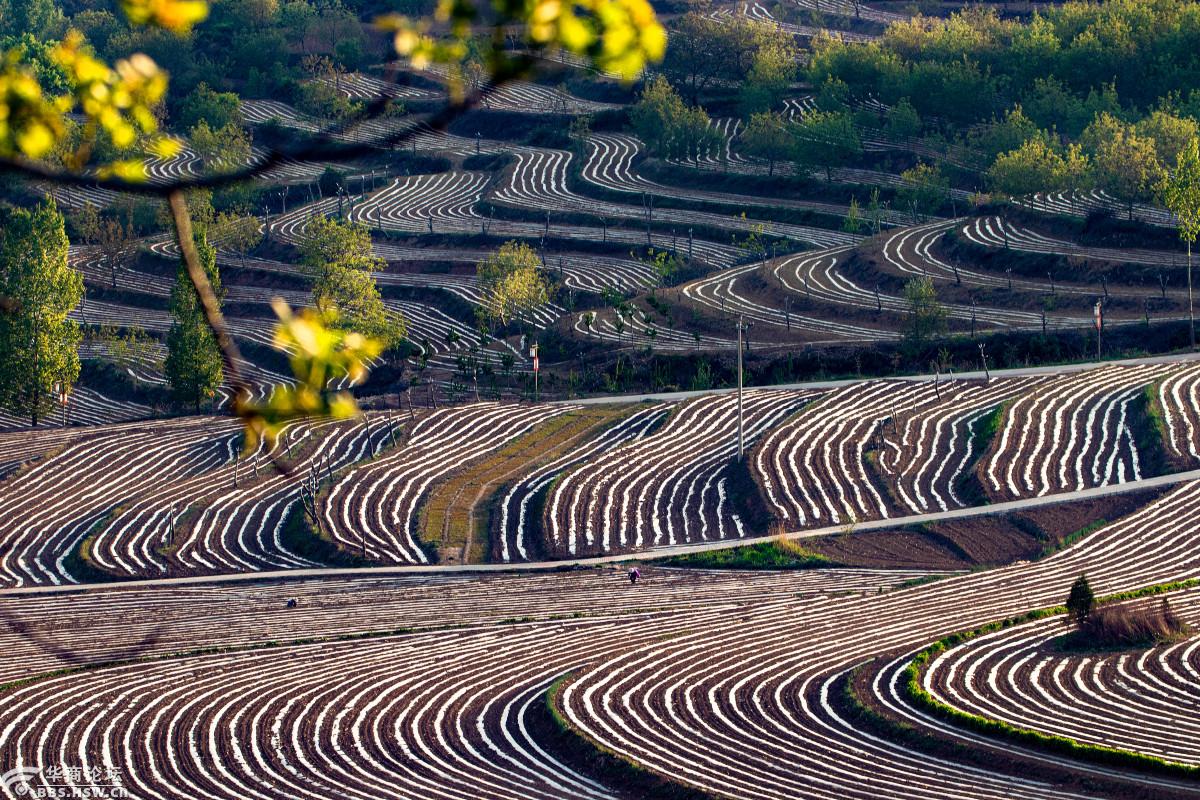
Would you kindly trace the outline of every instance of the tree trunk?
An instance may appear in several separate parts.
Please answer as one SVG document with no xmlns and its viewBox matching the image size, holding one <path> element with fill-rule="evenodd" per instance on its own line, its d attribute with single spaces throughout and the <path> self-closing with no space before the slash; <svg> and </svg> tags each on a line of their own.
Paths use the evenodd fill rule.
<svg viewBox="0 0 1200 800">
<path fill-rule="evenodd" d="M 1187 241 L 1187 269 L 1188 291 L 1189 319 L 1189 333 L 1191 350 L 1195 351 L 1196 347 L 1196 338 L 1194 318 L 1192 275 L 1191 241 Z"/>
</svg>

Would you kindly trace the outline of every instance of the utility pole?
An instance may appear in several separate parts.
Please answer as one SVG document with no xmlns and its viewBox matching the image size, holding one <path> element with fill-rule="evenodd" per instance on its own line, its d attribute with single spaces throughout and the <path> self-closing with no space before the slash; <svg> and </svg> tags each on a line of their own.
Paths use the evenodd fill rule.
<svg viewBox="0 0 1200 800">
<path fill-rule="evenodd" d="M 744 455 L 743 395 L 743 334 L 746 329 L 743 314 L 739 314 L 739 319 L 737 325 L 738 338 L 737 343 L 738 350 L 737 363 L 738 382 L 737 387 L 738 429 L 738 461 L 742 462 Z"/>
<path fill-rule="evenodd" d="M 982 342 L 978 342 L 978 347 L 980 354 L 982 366 L 985 373 L 985 381 L 990 381 L 990 372 L 988 368 L 985 350 L 985 344 Z"/>
</svg>

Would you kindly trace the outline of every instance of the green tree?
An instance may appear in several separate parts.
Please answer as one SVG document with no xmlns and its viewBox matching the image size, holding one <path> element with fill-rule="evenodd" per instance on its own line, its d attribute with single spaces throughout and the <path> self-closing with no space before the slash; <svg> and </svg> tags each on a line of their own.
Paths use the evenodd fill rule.
<svg viewBox="0 0 1200 800">
<path fill-rule="evenodd" d="M 763 112 L 753 114 L 740 138 L 741 150 L 749 155 L 767 160 L 769 168 L 769 176 L 773 176 L 774 167 L 778 160 L 786 158 L 792 145 L 792 140 L 786 121 L 781 114 L 773 112 Z"/>
<path fill-rule="evenodd" d="M 214 237 L 221 247 L 238 254 L 244 268 L 246 254 L 261 243 L 263 235 L 258 218 L 251 215 L 227 211 L 222 211 L 217 217 L 213 224 Z"/>
<path fill-rule="evenodd" d="M 1085 574 L 1081 574 L 1074 582 L 1070 589 L 1066 604 L 1069 616 L 1077 626 L 1082 626 L 1091 614 L 1096 600 Z"/>
<path fill-rule="evenodd" d="M 935 214 L 947 200 L 950 189 L 948 180 L 943 176 L 938 166 L 922 162 L 900 174 L 904 182 L 896 193 L 897 204 L 909 211 L 916 223 L 922 214 Z"/>
<path fill-rule="evenodd" d="M 67 317 L 83 298 L 83 277 L 67 263 L 68 243 L 63 219 L 52 200 L 47 200 L 33 209 L 0 209 L 0 297 L 10 298 L 11 310 L 0 314 L 0 405 L 19 416 L 27 417 L 34 426 L 53 409 L 55 383 L 64 392 L 77 380 L 80 366 L 77 350 L 81 335 L 79 325 Z"/>
<path fill-rule="evenodd" d="M 53 0 L 0 0 L 0 36 L 12 36 L 17 37 L 27 33 L 40 41 L 55 39 L 62 35 L 66 28 L 66 20 L 63 12 Z"/>
<path fill-rule="evenodd" d="M 223 379 L 223 366 L 221 353 L 214 335 L 206 323 L 203 310 L 195 289 L 187 274 L 186 267 L 181 263 L 171 295 L 170 305 L 173 321 L 167 335 L 167 356 L 164 363 L 164 371 L 173 394 L 179 402 L 192 404 L 197 413 L 203 401 L 213 398 Z M 201 233 L 195 243 L 202 266 L 219 301 L 224 298 L 214 250 Z"/>
<path fill-rule="evenodd" d="M 902 98 L 885 112 L 885 128 L 889 135 L 898 140 L 906 140 L 916 136 L 921 131 L 921 120 L 919 114 L 907 98 Z"/>
<path fill-rule="evenodd" d="M 909 311 L 905 326 L 904 343 L 915 352 L 921 350 L 946 329 L 946 311 L 937 298 L 936 290 L 931 278 L 924 276 L 909 280 L 904 287 L 904 295 Z"/>
<path fill-rule="evenodd" d="M 1098 185 L 1127 206 L 1128 218 L 1132 220 L 1134 203 L 1150 200 L 1163 175 L 1163 167 L 1158 157 L 1155 142 L 1150 138 L 1138 135 L 1131 126 L 1107 114 L 1102 114 L 1082 133 L 1081 144 L 1091 152 L 1095 178 Z"/>
<path fill-rule="evenodd" d="M 374 254 L 369 231 L 365 226 L 318 217 L 309 225 L 300 246 L 302 263 L 313 278 L 313 303 L 327 324 L 344 331 L 353 331 L 380 341 L 386 350 L 397 345 L 407 336 L 407 323 L 401 314 L 386 308 L 372 273 L 383 270 L 386 264 Z"/>
<path fill-rule="evenodd" d="M 1139 135 L 1151 139 L 1154 143 L 1156 155 L 1161 164 L 1168 165 L 1176 163 L 1181 151 L 1200 134 L 1200 125 L 1191 117 L 1181 117 L 1162 110 L 1156 110 L 1135 124 L 1134 131 Z"/>
<path fill-rule="evenodd" d="M 1190 342 L 1192 349 L 1196 349 L 1192 273 L 1192 247 L 1200 230 L 1200 142 L 1194 137 L 1179 150 L 1174 171 L 1166 175 L 1159 185 L 1159 193 L 1165 205 L 1175 216 L 1179 236 L 1186 243 Z"/>
<path fill-rule="evenodd" d="M 654 154 L 667 155 L 671 139 L 671 133 L 680 117 L 686 112 L 686 106 L 665 77 L 658 76 L 644 87 L 638 102 L 633 105 L 629 112 L 633 130 Z"/>
<path fill-rule="evenodd" d="M 820 168 L 824 170 L 827 181 L 832 182 L 832 170 L 849 163 L 862 153 L 861 141 L 848 112 L 813 111 L 791 125 L 793 144 L 792 151 L 794 160 L 802 168 Z"/>
<path fill-rule="evenodd" d="M 856 197 L 852 197 L 849 206 L 845 220 L 843 224 L 842 229 L 848 233 L 857 234 L 864 224 L 859 204 Z"/>
<path fill-rule="evenodd" d="M 983 126 L 977 134 L 972 137 L 972 145 L 981 151 L 986 160 L 994 160 L 999 154 L 1017 149 L 1029 140 L 1039 138 L 1045 139 L 1049 138 L 1043 131 L 1039 130 L 1035 123 L 1025 115 L 1022 108 L 1018 105 L 1009 111 L 1002 120 Z"/>
<path fill-rule="evenodd" d="M 189 131 L 189 142 L 192 149 L 204 160 L 207 167 L 212 171 L 231 170 L 236 169 L 248 163 L 251 156 L 251 142 L 249 133 L 238 122 L 230 122 L 220 128 L 214 130 L 206 121 L 202 120 Z"/>
<path fill-rule="evenodd" d="M 478 312 L 487 326 L 505 325 L 524 316 L 548 302 L 549 296 L 549 285 L 539 268 L 540 261 L 536 252 L 526 244 L 510 240 L 477 265 L 477 274 L 481 291 L 482 301 Z"/>
<path fill-rule="evenodd" d="M 1040 192 L 1050 192 L 1068 188 L 1068 166 L 1066 160 L 1041 138 L 1034 138 L 1027 141 L 1018 148 L 998 155 L 987 173 L 988 181 L 994 190 L 1010 196 L 1019 196 Z"/>
<path fill-rule="evenodd" d="M 239 123 L 240 98 L 234 92 L 216 92 L 206 83 L 202 82 L 180 102 L 179 111 L 174 120 L 174 126 L 180 130 L 190 130 L 203 121 L 213 129 L 219 130 L 231 123 Z"/>
<path fill-rule="evenodd" d="M 780 30 L 779 35 L 763 41 L 755 52 L 750 72 L 741 84 L 740 99 L 743 116 L 769 110 L 778 106 L 796 77 L 798 58 L 798 53 L 792 36 Z"/>
</svg>

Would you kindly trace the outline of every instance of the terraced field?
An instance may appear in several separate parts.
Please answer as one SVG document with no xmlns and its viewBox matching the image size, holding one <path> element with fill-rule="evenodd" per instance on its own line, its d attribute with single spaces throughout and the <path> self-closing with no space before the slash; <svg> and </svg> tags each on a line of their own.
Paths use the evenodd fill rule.
<svg viewBox="0 0 1200 800">
<path fill-rule="evenodd" d="M 923 673 L 923 686 L 937 700 L 968 713 L 1023 728 L 1099 746 L 1118 748 L 1193 766 L 1200 761 L 1195 735 L 1196 679 L 1200 669 L 1200 640 L 1190 637 L 1174 643 L 1130 651 L 1077 654 L 1057 650 L 1054 643 L 1063 637 L 1064 619 L 1060 616 L 979 636 L 934 658 Z M 1172 594 L 1169 598 L 1173 610 L 1193 626 L 1200 619 L 1195 590 Z M 1163 598 L 1156 597 L 1132 602 L 1153 607 L 1163 603 Z"/>
<path fill-rule="evenodd" d="M 738 407 L 735 395 L 726 395 L 696 399 L 677 409 L 659 431 L 641 441 L 602 454 L 558 479 L 548 495 L 543 523 L 548 548 L 554 553 L 571 555 L 634 549 L 688 542 L 741 537 L 748 533 L 729 493 L 730 467 L 738 452 Z M 811 393 L 760 390 L 747 393 L 743 415 L 747 441 L 752 443 L 757 436 L 813 398 Z"/>
<path fill-rule="evenodd" d="M 952 794 L 967 797 L 1183 796 L 1188 789 L 1168 778 L 1127 775 L 990 740 L 919 713 L 904 704 L 887 665 L 868 690 L 913 726 L 999 755 L 988 765 L 916 747 L 848 714 L 840 698 L 846 675 L 870 658 L 909 653 L 938 636 L 1056 601 L 1082 567 L 1100 592 L 1115 591 L 1199 575 L 1194 546 L 1200 484 L 1191 483 L 1051 559 L 901 589 L 917 573 L 819 570 L 784 573 L 695 572 L 646 568 L 641 584 L 631 588 L 619 569 L 531 575 L 336 578 L 97 589 L 82 594 L 0 597 L 0 613 L 9 623 L 0 669 L 6 679 L 45 673 L 0 695 L 0 752 L 15 765 L 51 763 L 60 758 L 120 771 L 131 791 L 165 797 L 324 796 L 331 792 L 384 792 L 403 797 L 456 797 L 481 791 L 496 797 L 620 797 L 622 790 L 580 764 L 555 734 L 543 711 L 547 688 L 569 675 L 553 696 L 562 716 L 589 741 L 630 759 L 656 776 L 731 797 L 902 797 Z M 1093 783 L 1090 790 L 1045 775 L 1064 766 Z M 233 751 L 197 745 L 219 739 L 238 743 Z M 50 671 L 65 664 L 95 666 L 59 675 Z"/>
</svg>

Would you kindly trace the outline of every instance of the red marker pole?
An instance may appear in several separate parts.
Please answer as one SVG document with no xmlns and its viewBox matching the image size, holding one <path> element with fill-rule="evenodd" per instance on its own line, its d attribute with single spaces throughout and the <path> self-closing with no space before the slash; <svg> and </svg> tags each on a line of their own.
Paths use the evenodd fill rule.
<svg viewBox="0 0 1200 800">
<path fill-rule="evenodd" d="M 538 355 L 538 344 L 532 345 L 530 353 L 533 359 L 533 370 L 535 383 L 534 390 L 534 402 L 536 403 L 538 399 L 539 360 Z"/>
</svg>

